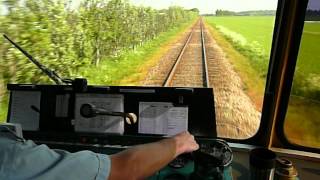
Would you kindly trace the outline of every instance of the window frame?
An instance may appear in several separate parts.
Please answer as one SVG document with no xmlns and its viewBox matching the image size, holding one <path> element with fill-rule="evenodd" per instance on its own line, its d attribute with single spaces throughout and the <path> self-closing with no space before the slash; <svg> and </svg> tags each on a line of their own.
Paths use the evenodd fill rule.
<svg viewBox="0 0 320 180">
<path fill-rule="evenodd" d="M 272 140 L 272 145 L 276 147 L 284 148 L 288 148 L 296 150 L 307 151 L 316 153 L 320 153 L 320 149 L 312 147 L 304 146 L 292 143 L 288 139 L 285 134 L 284 129 L 285 123 L 291 92 L 298 56 L 300 49 L 300 45 L 302 37 L 305 21 L 305 17 L 307 8 L 309 1 L 307 0 L 298 0 L 290 3 L 296 7 L 292 12 L 287 12 L 294 16 L 294 18 L 288 19 L 288 24 L 291 23 L 293 27 L 291 31 L 292 35 L 290 38 L 291 42 L 292 43 L 288 44 L 289 47 L 286 53 L 288 57 L 287 58 L 281 73 L 283 74 L 282 78 L 284 79 L 281 83 L 280 91 L 279 96 L 280 96 L 279 101 L 279 105 L 278 103 L 279 108 L 276 115 L 275 124 L 275 135 Z"/>
<path fill-rule="evenodd" d="M 239 139 L 223 138 L 231 142 L 242 143 L 267 147 L 275 147 L 320 153 L 320 149 L 294 144 L 287 139 L 284 132 L 284 124 L 289 102 L 296 64 L 298 57 L 305 19 L 305 15 L 309 1 L 307 0 L 297 0 L 293 1 L 289 0 L 279 0 L 278 3 L 275 22 L 272 45 L 265 89 L 263 105 L 260 126 L 255 135 L 247 139 Z"/>
</svg>

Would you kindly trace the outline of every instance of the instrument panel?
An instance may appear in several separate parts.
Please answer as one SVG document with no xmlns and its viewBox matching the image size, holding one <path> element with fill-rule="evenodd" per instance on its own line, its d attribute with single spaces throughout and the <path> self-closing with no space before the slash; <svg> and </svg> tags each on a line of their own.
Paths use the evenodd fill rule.
<svg viewBox="0 0 320 180">
<path fill-rule="evenodd" d="M 209 137 L 216 137 L 216 129 L 213 92 L 212 88 L 195 88 L 153 87 L 132 87 L 110 86 L 88 86 L 79 90 L 70 85 L 42 85 L 20 84 L 8 84 L 8 89 L 10 92 L 10 98 L 8 114 L 8 122 L 21 124 L 24 131 L 37 132 L 64 132 L 87 133 L 112 133 L 124 135 L 153 134 L 160 135 L 172 135 L 184 129 L 188 130 L 196 136 Z M 94 117 L 84 117 L 81 113 L 81 108 L 87 104 L 91 104 L 94 111 Z M 136 123 L 126 123 L 126 117 L 130 120 L 138 122 Z M 130 118 L 129 113 L 134 114 L 135 118 Z M 161 125 L 162 129 L 156 129 L 156 127 Z M 155 128 L 151 131 L 146 131 L 153 128 Z"/>
</svg>

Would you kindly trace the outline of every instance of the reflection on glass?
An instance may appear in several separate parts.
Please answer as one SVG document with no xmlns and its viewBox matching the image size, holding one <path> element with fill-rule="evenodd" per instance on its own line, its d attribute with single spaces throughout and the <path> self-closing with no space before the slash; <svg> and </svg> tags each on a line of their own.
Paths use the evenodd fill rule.
<svg viewBox="0 0 320 180">
<path fill-rule="evenodd" d="M 270 52 L 277 0 L 248 0 L 244 3 L 237 0 L 188 0 L 184 1 L 176 0 L 149 1 L 143 0 L 92 0 L 88 1 L 64 0 L 46 1 L 28 0 L 0 1 L 0 32 L 6 34 L 47 66 L 55 70 L 63 77 L 86 77 L 90 84 L 105 85 L 120 85 L 163 86 L 185 42 L 189 42 L 186 46 L 184 54 L 169 86 L 198 87 L 204 87 L 203 79 L 204 75 L 201 47 L 200 19 L 202 19 L 204 30 L 209 86 L 213 87 L 218 133 L 219 137 L 237 138 L 244 139 L 253 136 L 259 128 L 264 90 Z M 1 105 L 0 118 L 4 120 L 7 103 L 5 87 L 6 83 L 53 83 L 6 41 L 0 37 L 0 97 Z M 194 32 L 188 41 L 190 32 Z"/>
<path fill-rule="evenodd" d="M 314 0 L 309 1 L 308 9 L 306 14 L 304 28 L 299 53 L 296 70 L 295 71 L 294 80 L 290 98 L 288 110 L 285 125 L 285 133 L 290 142 L 300 145 L 320 148 L 320 134 L 319 130 L 320 120 L 320 62 L 319 64 L 320 56 L 319 48 L 320 40 L 320 1 Z"/>
</svg>

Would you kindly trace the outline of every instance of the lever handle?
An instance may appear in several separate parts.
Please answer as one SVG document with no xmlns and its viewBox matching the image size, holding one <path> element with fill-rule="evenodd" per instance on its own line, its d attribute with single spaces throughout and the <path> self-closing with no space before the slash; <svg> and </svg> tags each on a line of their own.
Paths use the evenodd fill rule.
<svg viewBox="0 0 320 180">
<path fill-rule="evenodd" d="M 133 124 L 137 122 L 137 117 L 134 113 L 116 112 L 108 111 L 102 108 L 99 108 L 92 104 L 88 103 L 86 104 L 82 104 L 80 110 L 81 117 L 82 116 L 86 118 L 90 118 L 95 117 L 100 115 L 115 116 L 120 116 L 126 119 L 127 124 Z"/>
</svg>

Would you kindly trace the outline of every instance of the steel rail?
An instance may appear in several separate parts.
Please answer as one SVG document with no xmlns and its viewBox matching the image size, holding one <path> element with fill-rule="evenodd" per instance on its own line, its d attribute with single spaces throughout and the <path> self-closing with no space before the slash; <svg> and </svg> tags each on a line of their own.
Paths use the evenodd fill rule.
<svg viewBox="0 0 320 180">
<path fill-rule="evenodd" d="M 207 62 L 206 54 L 205 39 L 203 29 L 203 22 L 201 18 L 200 22 L 201 32 L 201 36 L 202 52 L 203 68 L 203 86 L 206 87 L 210 87 L 208 71 L 208 67 Z"/>
<path fill-rule="evenodd" d="M 172 85 L 172 81 L 174 76 L 176 72 L 176 70 L 179 65 L 186 48 L 188 45 L 191 39 L 194 32 L 195 28 L 198 24 L 198 21 L 196 24 L 192 29 L 192 30 L 189 35 L 188 38 L 178 56 L 174 64 L 168 74 L 162 86 L 164 87 L 168 87 Z M 201 38 L 202 60 L 203 64 L 202 68 L 203 74 L 203 87 L 210 87 L 208 72 L 208 69 L 206 55 L 205 43 L 205 39 L 203 31 L 203 23 L 201 18 L 200 20 Z"/>
<path fill-rule="evenodd" d="M 172 80 L 175 74 L 177 68 L 180 63 L 181 60 L 186 48 L 190 41 L 193 33 L 194 31 L 194 27 L 193 27 L 189 35 L 187 40 L 179 54 L 179 55 L 176 60 L 169 73 L 164 82 L 162 86 L 164 87 L 168 87 L 172 84 Z"/>
</svg>

